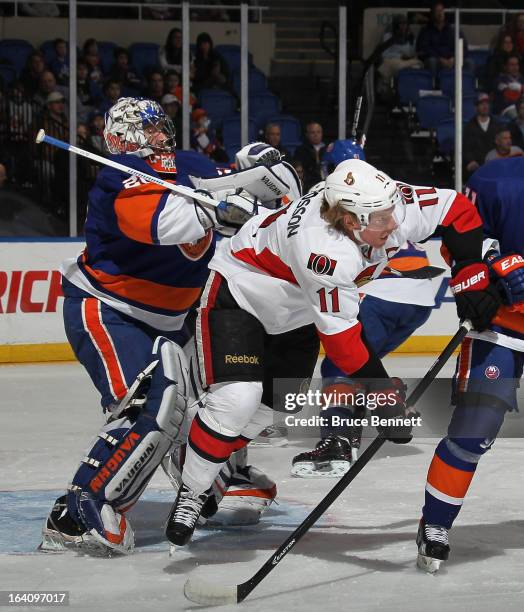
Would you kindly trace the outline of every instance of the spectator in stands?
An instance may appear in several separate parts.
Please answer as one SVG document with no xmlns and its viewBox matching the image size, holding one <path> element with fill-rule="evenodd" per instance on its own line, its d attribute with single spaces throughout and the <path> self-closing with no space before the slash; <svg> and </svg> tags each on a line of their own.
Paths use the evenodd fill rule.
<svg viewBox="0 0 524 612">
<path fill-rule="evenodd" d="M 45 109 L 42 116 L 42 127 L 48 135 L 63 140 L 67 140 L 69 136 L 69 128 L 68 119 L 65 110 L 65 99 L 62 93 L 58 91 L 53 91 L 48 95 Z"/>
<path fill-rule="evenodd" d="M 492 148 L 497 133 L 500 127 L 497 122 L 494 116 L 490 115 L 490 100 L 488 94 L 484 93 L 480 93 L 476 101 L 476 115 L 468 122 L 464 128 L 463 139 L 463 159 L 465 172 L 468 177 L 478 168 L 483 164 L 487 154 Z"/>
<path fill-rule="evenodd" d="M 159 64 L 165 72 L 174 70 L 180 74 L 182 73 L 182 30 L 179 28 L 172 28 L 168 35 L 164 46 L 160 47 L 159 52 Z"/>
<path fill-rule="evenodd" d="M 125 95 L 135 96 L 139 94 L 142 85 L 141 80 L 137 73 L 136 69 L 129 63 L 130 59 L 128 51 L 122 47 L 117 47 L 114 52 L 115 61 L 109 74 L 109 79 L 120 83 L 122 88 L 125 92 Z"/>
<path fill-rule="evenodd" d="M 103 75 L 101 65 L 101 59 L 98 50 L 98 45 L 96 39 L 90 38 L 85 41 L 83 48 L 83 58 L 88 67 L 89 78 L 96 83 L 102 83 L 103 79 Z"/>
<path fill-rule="evenodd" d="M 110 79 L 104 85 L 103 91 L 104 95 L 102 100 L 99 105 L 99 110 L 104 113 L 108 111 L 118 100 L 121 96 L 121 85 L 119 81 Z"/>
<path fill-rule="evenodd" d="M 489 91 L 493 91 L 495 88 L 496 81 L 499 75 L 503 70 L 504 65 L 509 55 L 515 54 L 516 48 L 511 34 L 502 29 L 497 38 L 494 48 L 487 65 L 487 76 L 489 88 Z"/>
<path fill-rule="evenodd" d="M 147 79 L 147 83 L 145 92 L 144 96 L 149 99 L 151 99 L 161 104 L 161 99 L 164 94 L 164 78 L 162 73 L 160 69 L 152 69 L 149 73 Z"/>
<path fill-rule="evenodd" d="M 279 123 L 269 123 L 265 125 L 264 134 L 264 142 L 270 145 L 279 151 L 282 156 L 290 157 L 288 151 L 282 146 L 281 141 L 281 129 Z"/>
<path fill-rule="evenodd" d="M 53 92 L 60 92 L 63 98 L 67 99 L 68 93 L 68 87 L 58 85 L 53 73 L 49 70 L 45 70 L 41 75 L 39 81 L 38 89 L 36 93 L 33 97 L 33 101 L 41 107 L 45 108 L 47 104 L 49 94 Z"/>
<path fill-rule="evenodd" d="M 430 23 L 421 30 L 417 39 L 416 46 L 416 50 L 419 58 L 424 62 L 424 66 L 435 75 L 442 69 L 452 69 L 454 66 L 454 27 L 449 24 L 446 20 L 444 2 L 434 2 L 431 8 L 430 19 Z M 460 34 L 464 41 L 464 69 L 473 71 L 472 62 L 466 58 L 467 52 L 467 44 L 462 32 Z"/>
<path fill-rule="evenodd" d="M 294 159 L 302 164 L 304 171 L 304 191 L 306 191 L 315 184 L 321 180 L 320 165 L 320 161 L 326 145 L 323 141 L 323 131 L 322 127 L 318 122 L 310 121 L 306 126 L 305 139 L 302 145 L 298 146 L 294 155 Z"/>
<path fill-rule="evenodd" d="M 102 91 L 99 86 L 90 79 L 89 74 L 89 69 L 87 63 L 83 60 L 79 60 L 77 63 L 77 106 L 80 120 L 85 121 L 90 114 L 102 99 Z"/>
<path fill-rule="evenodd" d="M 497 159 L 502 159 L 524 155 L 524 151 L 519 147 L 512 144 L 510 128 L 502 127 L 499 130 L 495 138 L 495 148 L 489 151 L 485 158 L 485 162 Z"/>
<path fill-rule="evenodd" d="M 181 107 L 179 99 L 175 96 L 167 92 L 161 99 L 161 104 L 167 116 L 172 120 L 175 127 L 175 132 L 179 140 L 181 138 L 182 126 L 182 122 Z"/>
<path fill-rule="evenodd" d="M 69 81 L 69 63 L 67 43 L 63 38 L 56 38 L 53 44 L 55 55 L 54 59 L 50 62 L 50 68 L 54 75 L 58 84 L 61 85 L 68 85 Z"/>
<path fill-rule="evenodd" d="M 522 57 L 524 57 L 524 13 L 519 13 L 514 16 L 511 28 L 511 33 L 516 46 L 516 52 Z"/>
<path fill-rule="evenodd" d="M 8 101 L 9 133 L 10 142 L 25 143 L 29 141 L 30 137 L 31 127 L 33 120 L 33 110 L 25 95 L 25 89 L 23 84 L 19 79 L 12 84 L 9 94 Z"/>
<path fill-rule="evenodd" d="M 21 81 L 23 82 L 25 91 L 28 96 L 31 97 L 37 92 L 40 79 L 42 75 L 46 70 L 46 66 L 43 54 L 39 51 L 34 51 L 29 56 L 27 60 L 26 65 L 21 74 Z"/>
<path fill-rule="evenodd" d="M 392 22 L 392 29 L 384 34 L 383 42 L 388 44 L 382 53 L 382 62 L 378 69 L 380 79 L 377 85 L 377 91 L 384 93 L 390 93 L 391 89 L 390 82 L 402 68 L 422 68 L 423 64 L 421 60 L 416 57 L 414 40 L 414 36 L 410 29 L 406 15 L 394 15 Z"/>
<path fill-rule="evenodd" d="M 498 77 L 496 82 L 495 101 L 495 109 L 498 114 L 505 115 L 513 119 L 517 116 L 517 112 L 515 104 L 524 93 L 524 83 L 522 75 L 520 72 L 520 60 L 517 54 L 510 54 L 507 57 L 503 67 L 503 71 Z"/>
<path fill-rule="evenodd" d="M 206 110 L 201 108 L 193 111 L 191 116 L 192 120 L 191 141 L 191 148 L 196 151 L 202 153 L 211 159 L 219 163 L 227 163 L 229 160 L 228 155 L 217 140 L 215 131 L 211 126 Z"/>
<path fill-rule="evenodd" d="M 180 75 L 175 71 L 169 71 L 166 75 L 164 80 L 165 82 L 165 88 L 166 92 L 176 97 L 182 103 L 182 88 L 180 82 Z M 197 100 L 193 93 L 190 90 L 189 99 L 189 104 L 191 108 L 197 104 Z"/>
<path fill-rule="evenodd" d="M 107 152 L 104 136 L 104 131 L 105 123 L 104 114 L 98 110 L 96 110 L 89 115 L 89 128 L 90 132 L 89 141 L 94 150 L 100 153 L 106 154 Z"/>
<path fill-rule="evenodd" d="M 516 119 L 509 125 L 513 144 L 523 149 L 524 149 L 524 96 L 516 103 L 517 115 Z"/>
<path fill-rule="evenodd" d="M 196 42 L 195 65 L 195 73 L 193 82 L 194 88 L 197 93 L 204 88 L 217 88 L 230 89 L 229 80 L 229 72 L 226 64 L 222 57 L 214 50 L 211 36 L 207 32 L 203 32 L 198 35 Z"/>
<path fill-rule="evenodd" d="M 0 163 L 0 189 L 2 189 L 5 187 L 7 180 L 7 171 L 5 165 L 2 163 Z"/>
</svg>

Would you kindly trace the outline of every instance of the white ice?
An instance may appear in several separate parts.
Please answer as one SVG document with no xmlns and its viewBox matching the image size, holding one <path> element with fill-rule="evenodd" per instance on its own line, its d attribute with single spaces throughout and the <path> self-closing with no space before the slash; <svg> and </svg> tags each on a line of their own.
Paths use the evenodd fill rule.
<svg viewBox="0 0 524 612">
<path fill-rule="evenodd" d="M 334 484 L 333 480 L 303 480 L 289 478 L 290 458 L 316 441 L 312 439 L 276 449 L 251 449 L 250 461 L 270 474 L 279 485 L 278 500 L 259 526 L 197 532 L 192 544 L 169 559 L 162 526 L 175 496 L 163 474 L 158 474 L 130 517 L 137 537 L 137 550 L 132 556 L 108 559 L 92 558 L 73 553 L 57 554 L 36 553 L 41 525 L 52 503 L 74 473 L 78 461 L 102 421 L 98 398 L 81 366 L 72 364 L 0 366 L 1 409 L 0 452 L 0 590 L 70 590 L 71 609 L 79 610 L 107 610 L 111 612 L 192 610 L 199 607 L 185 600 L 182 589 L 188 575 L 198 575 L 212 581 L 234 584 L 245 581 L 253 574 Z M 439 612 L 471 610 L 481 612 L 498 608 L 505 611 L 524 609 L 524 491 L 522 487 L 523 439 L 502 438 L 482 460 L 463 509 L 451 533 L 452 557 L 437 576 L 426 575 L 415 569 L 416 548 L 414 540 L 423 499 L 426 472 L 437 440 L 418 440 L 407 446 L 385 445 L 315 527 L 240 606 L 247 610 L 275 610 L 304 612 L 367 611 Z M 422 374 L 433 359 L 427 357 L 399 357 L 387 359 L 389 372 L 402 376 Z"/>
</svg>

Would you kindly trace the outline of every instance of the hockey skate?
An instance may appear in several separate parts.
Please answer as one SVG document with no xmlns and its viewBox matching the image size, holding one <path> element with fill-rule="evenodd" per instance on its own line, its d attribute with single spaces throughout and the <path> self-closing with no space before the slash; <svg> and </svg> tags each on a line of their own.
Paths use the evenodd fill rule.
<svg viewBox="0 0 524 612">
<path fill-rule="evenodd" d="M 71 548 L 82 545 L 86 531 L 84 527 L 75 522 L 69 513 L 67 507 L 66 494 L 56 500 L 51 512 L 46 520 L 42 530 L 42 541 L 38 548 L 39 551 L 46 552 L 63 552 Z"/>
<path fill-rule="evenodd" d="M 175 502 L 168 517 L 166 527 L 166 537 L 174 546 L 184 546 L 190 541 L 203 507 L 208 497 L 210 490 L 196 496 L 186 485 L 182 484 L 180 488 Z"/>
<path fill-rule="evenodd" d="M 292 462 L 291 475 L 302 478 L 337 478 L 343 476 L 350 468 L 352 460 L 352 448 L 350 442 L 347 438 L 333 435 L 331 435 L 318 442 L 314 450 L 307 452 L 301 453 L 293 458 Z"/>
<path fill-rule="evenodd" d="M 450 549 L 448 539 L 448 529 L 439 525 L 430 524 L 426 524 L 423 517 L 420 522 L 416 540 L 418 547 L 417 567 L 429 573 L 434 573 L 438 571 L 442 562 L 448 560 Z"/>
<path fill-rule="evenodd" d="M 287 434 L 287 429 L 284 425 L 274 424 L 276 425 L 271 425 L 264 429 L 249 445 L 253 447 L 279 447 L 288 445 Z"/>
</svg>

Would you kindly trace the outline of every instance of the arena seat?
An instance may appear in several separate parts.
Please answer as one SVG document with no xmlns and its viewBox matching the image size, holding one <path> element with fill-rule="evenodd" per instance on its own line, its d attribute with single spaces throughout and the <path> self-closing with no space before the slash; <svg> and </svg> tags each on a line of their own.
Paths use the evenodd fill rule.
<svg viewBox="0 0 524 612">
<path fill-rule="evenodd" d="M 254 67 L 250 67 L 248 74 L 248 89 L 249 95 L 260 93 L 267 93 L 267 78 L 263 72 Z M 233 73 L 233 89 L 240 95 L 240 70 L 238 70 Z"/>
<path fill-rule="evenodd" d="M 441 70 L 438 76 L 441 90 L 443 94 L 453 98 L 455 94 L 455 70 Z M 475 76 L 471 73 L 463 70 L 462 77 L 462 89 L 463 95 L 475 94 L 476 84 Z"/>
<path fill-rule="evenodd" d="M 441 121 L 450 117 L 451 113 L 451 107 L 450 100 L 447 96 L 441 95 L 431 95 L 427 96 L 419 97 L 416 105 L 417 115 L 422 128 L 431 130 L 436 128 Z"/>
<path fill-rule="evenodd" d="M 6 60 L 11 66 L 13 66 L 17 73 L 19 75 L 25 66 L 29 55 L 34 51 L 34 47 L 28 42 L 22 39 L 4 39 L 0 41 L 0 59 Z"/>
<path fill-rule="evenodd" d="M 259 128 L 263 128 L 267 121 L 267 117 L 278 114 L 281 110 L 281 106 L 279 98 L 273 94 L 268 92 L 249 95 L 249 113 L 251 117 L 253 117 Z"/>
<path fill-rule="evenodd" d="M 240 57 L 240 45 L 224 44 L 216 45 L 214 48 L 222 57 L 226 63 L 232 74 L 236 70 L 240 69 L 241 60 Z M 251 66 L 253 62 L 253 57 L 251 53 L 248 53 L 248 64 Z"/>
<path fill-rule="evenodd" d="M 433 78 L 431 72 L 425 70 L 408 68 L 399 71 L 397 77 L 397 88 L 400 104 L 403 106 L 416 105 L 419 95 L 420 90 L 433 90 Z"/>
<path fill-rule="evenodd" d="M 129 47 L 130 63 L 137 71 L 140 76 L 145 76 L 146 72 L 155 67 L 159 66 L 159 45 L 155 43 L 143 42 L 138 42 L 136 43 L 132 43 Z"/>
<path fill-rule="evenodd" d="M 236 99 L 226 91 L 218 89 L 202 89 L 199 95 L 199 100 L 200 106 L 206 110 L 209 117 L 212 120 L 215 127 L 219 126 L 224 118 L 229 117 L 235 113 L 237 105 Z"/>
<path fill-rule="evenodd" d="M 279 125 L 281 130 L 281 140 L 282 146 L 289 150 L 290 153 L 293 153 L 295 148 L 301 144 L 302 144 L 302 130 L 300 122 L 295 117 L 288 115 L 280 114 L 276 115 L 267 116 L 266 123 L 275 123 Z"/>
</svg>

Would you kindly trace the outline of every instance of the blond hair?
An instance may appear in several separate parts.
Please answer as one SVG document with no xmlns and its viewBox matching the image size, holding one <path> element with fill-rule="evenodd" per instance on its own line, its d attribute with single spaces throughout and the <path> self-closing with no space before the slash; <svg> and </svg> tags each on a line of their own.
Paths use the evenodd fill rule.
<svg viewBox="0 0 524 612">
<path fill-rule="evenodd" d="M 349 216 L 352 222 L 358 225 L 358 220 L 355 214 L 347 210 L 339 203 L 332 207 L 329 206 L 328 202 L 324 199 L 320 209 L 320 217 L 327 222 L 330 228 L 343 234 L 349 237 L 353 237 L 352 231 L 346 227 L 345 219 Z"/>
</svg>

